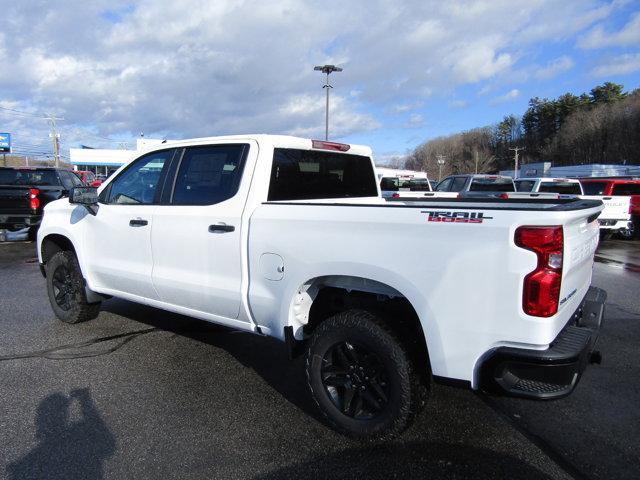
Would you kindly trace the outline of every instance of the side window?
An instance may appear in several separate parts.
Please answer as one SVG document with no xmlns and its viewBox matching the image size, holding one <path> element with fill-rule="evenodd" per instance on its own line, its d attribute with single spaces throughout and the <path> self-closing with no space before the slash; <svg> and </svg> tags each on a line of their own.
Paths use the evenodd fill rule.
<svg viewBox="0 0 640 480">
<path fill-rule="evenodd" d="M 439 191 L 443 192 L 450 191 L 449 189 L 454 178 L 450 177 L 445 179 L 437 185 L 435 191 Z"/>
<path fill-rule="evenodd" d="M 225 145 L 188 147 L 183 156 L 176 178 L 172 201 L 173 205 L 213 205 L 231 198 L 237 193 L 244 168 L 245 152 L 249 149 L 243 144 L 229 144 Z"/>
<path fill-rule="evenodd" d="M 160 181 L 162 172 L 167 166 L 172 157 L 174 149 L 157 152 L 153 152 L 138 159 L 115 178 L 109 187 L 109 204 L 140 204 L 147 205 L 157 203 L 157 197 L 160 193 L 158 188 Z"/>
<path fill-rule="evenodd" d="M 455 177 L 453 180 L 450 190 L 450 191 L 455 192 L 460 192 L 463 190 L 467 180 L 467 177 Z"/>
</svg>

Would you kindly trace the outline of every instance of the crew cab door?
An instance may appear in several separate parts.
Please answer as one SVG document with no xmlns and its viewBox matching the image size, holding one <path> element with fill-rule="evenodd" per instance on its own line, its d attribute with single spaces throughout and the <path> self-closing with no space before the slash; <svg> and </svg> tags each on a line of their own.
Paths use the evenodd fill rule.
<svg viewBox="0 0 640 480">
<path fill-rule="evenodd" d="M 168 149 L 147 154 L 134 161 L 106 186 L 100 195 L 97 215 L 85 215 L 82 220 L 86 223 L 84 233 L 85 264 L 91 272 L 91 277 L 98 287 L 150 299 L 157 299 L 158 295 L 153 287 L 151 277 L 152 268 L 151 233 L 154 212 L 157 207 L 166 173 L 176 149 Z"/>
<path fill-rule="evenodd" d="M 256 160 L 249 157 L 250 145 L 246 143 L 227 143 L 221 144 L 185 147 L 181 152 L 175 168 L 175 176 L 172 187 L 155 213 L 152 233 L 153 259 L 153 282 L 161 300 L 170 304 L 229 319 L 238 319 L 241 304 L 242 260 L 242 216 L 246 201 L 251 176 L 248 172 Z"/>
</svg>

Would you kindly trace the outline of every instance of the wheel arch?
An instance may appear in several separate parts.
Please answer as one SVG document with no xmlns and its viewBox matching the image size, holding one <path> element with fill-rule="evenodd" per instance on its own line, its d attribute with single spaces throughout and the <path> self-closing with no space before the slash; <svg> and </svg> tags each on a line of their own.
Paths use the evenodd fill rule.
<svg viewBox="0 0 640 480">
<path fill-rule="evenodd" d="M 53 256 L 60 251 L 72 251 L 77 257 L 77 251 L 72 241 L 67 236 L 56 233 L 47 234 L 42 240 L 40 247 L 40 260 L 43 265 L 47 263 Z"/>
<path fill-rule="evenodd" d="M 410 349 L 415 360 L 426 367 L 419 369 L 431 375 L 427 334 L 413 302 L 399 290 L 388 284 L 368 278 L 345 275 L 329 275 L 312 278 L 300 285 L 296 291 L 289 307 L 288 322 L 285 328 L 285 339 L 289 345 L 292 355 L 300 352 L 301 348 L 294 348 L 294 342 L 299 347 L 323 321 L 340 312 L 351 309 L 365 309 L 378 315 L 389 327 L 395 331 Z"/>
</svg>

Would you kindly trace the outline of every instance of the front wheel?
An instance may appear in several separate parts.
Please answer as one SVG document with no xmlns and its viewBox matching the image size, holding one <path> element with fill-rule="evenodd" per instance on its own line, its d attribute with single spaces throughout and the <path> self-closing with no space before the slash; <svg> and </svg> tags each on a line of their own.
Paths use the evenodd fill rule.
<svg viewBox="0 0 640 480">
<path fill-rule="evenodd" d="M 426 389 L 400 339 L 376 316 L 366 311 L 350 310 L 338 314 L 324 321 L 314 332 L 308 348 L 306 366 L 307 377 L 312 396 L 323 414 L 336 430 L 351 437 L 364 439 L 392 437 L 407 428 L 426 400 Z"/>
<path fill-rule="evenodd" d="M 83 279 L 77 259 L 74 253 L 69 251 L 59 251 L 45 264 L 46 273 L 47 291 L 51 306 L 56 316 L 65 323 L 76 323 L 96 318 L 99 314 L 101 303 L 88 303 L 85 292 Z"/>
</svg>

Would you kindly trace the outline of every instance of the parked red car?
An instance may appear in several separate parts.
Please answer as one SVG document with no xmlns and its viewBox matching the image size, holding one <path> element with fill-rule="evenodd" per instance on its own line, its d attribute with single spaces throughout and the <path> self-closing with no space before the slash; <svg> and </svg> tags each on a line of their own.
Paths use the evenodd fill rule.
<svg viewBox="0 0 640 480">
<path fill-rule="evenodd" d="M 640 237 L 640 180 L 603 178 L 604 179 L 581 179 L 581 181 L 585 195 L 622 196 L 630 196 L 630 203 L 631 225 L 628 231 L 620 231 L 621 235 L 626 238 L 636 238 Z"/>
<path fill-rule="evenodd" d="M 102 184 L 102 180 L 98 179 L 93 172 L 89 171 L 78 171 L 80 170 L 72 172 L 79 176 L 82 182 L 93 187 L 98 187 Z"/>
</svg>

